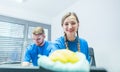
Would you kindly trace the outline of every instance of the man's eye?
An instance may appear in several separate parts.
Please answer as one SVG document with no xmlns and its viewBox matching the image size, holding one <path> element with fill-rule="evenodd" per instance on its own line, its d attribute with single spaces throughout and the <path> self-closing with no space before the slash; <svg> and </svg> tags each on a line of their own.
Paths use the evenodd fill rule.
<svg viewBox="0 0 120 72">
<path fill-rule="evenodd" d="M 38 40 L 42 39 L 40 38 L 36 39 Z"/>
</svg>

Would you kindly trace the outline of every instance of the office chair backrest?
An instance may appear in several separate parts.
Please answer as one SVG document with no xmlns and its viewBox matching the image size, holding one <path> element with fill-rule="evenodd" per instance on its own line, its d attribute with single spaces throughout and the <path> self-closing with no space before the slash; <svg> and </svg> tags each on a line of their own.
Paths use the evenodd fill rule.
<svg viewBox="0 0 120 72">
<path fill-rule="evenodd" d="M 89 54 L 91 58 L 90 61 L 90 65 L 92 66 L 96 66 L 96 64 L 94 54 L 94 49 L 91 47 L 89 47 Z"/>
</svg>

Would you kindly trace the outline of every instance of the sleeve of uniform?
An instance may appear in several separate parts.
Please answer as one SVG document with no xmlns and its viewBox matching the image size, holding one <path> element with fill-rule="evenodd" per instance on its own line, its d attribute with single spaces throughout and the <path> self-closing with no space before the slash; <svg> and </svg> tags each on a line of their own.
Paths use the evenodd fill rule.
<svg viewBox="0 0 120 72">
<path fill-rule="evenodd" d="M 30 53 L 31 46 L 28 46 L 26 49 L 24 57 L 24 62 L 30 62 L 31 58 Z"/>
<path fill-rule="evenodd" d="M 59 49 L 65 49 L 66 48 L 65 45 L 64 37 L 61 36 L 61 37 L 57 39 L 53 42 L 56 48 Z"/>
<path fill-rule="evenodd" d="M 53 52 L 59 48 L 52 42 L 49 46 L 50 50 L 49 56 L 52 52 Z"/>
<path fill-rule="evenodd" d="M 61 38 L 60 38 L 56 39 L 56 40 L 52 42 L 50 54 L 49 55 L 56 50 L 63 48 L 63 42 Z"/>
</svg>

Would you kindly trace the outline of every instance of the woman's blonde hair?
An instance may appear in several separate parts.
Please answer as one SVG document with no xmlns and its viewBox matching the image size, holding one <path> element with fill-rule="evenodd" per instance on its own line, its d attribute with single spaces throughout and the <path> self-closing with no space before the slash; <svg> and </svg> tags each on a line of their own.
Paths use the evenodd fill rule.
<svg viewBox="0 0 120 72">
<path fill-rule="evenodd" d="M 79 24 L 79 20 L 76 14 L 77 13 L 71 12 L 69 12 L 65 14 L 62 18 L 61 25 L 63 25 L 65 19 L 70 16 L 72 15 L 75 16 L 76 19 Z"/>
</svg>

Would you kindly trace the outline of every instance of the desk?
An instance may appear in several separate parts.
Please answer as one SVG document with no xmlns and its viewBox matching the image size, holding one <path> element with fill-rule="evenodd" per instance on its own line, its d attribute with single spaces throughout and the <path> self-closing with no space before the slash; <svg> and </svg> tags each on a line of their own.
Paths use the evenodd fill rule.
<svg viewBox="0 0 120 72">
<path fill-rule="evenodd" d="M 40 72 L 40 71 L 39 67 L 32 66 L 26 67 L 24 67 L 19 64 L 4 64 L 0 65 L 0 72 Z"/>
<path fill-rule="evenodd" d="M 90 67 L 90 72 L 107 72 L 107 70 L 103 68 L 99 67 Z M 41 69 L 41 72 L 52 72 L 54 71 L 47 70 L 43 68 L 39 68 Z"/>
<path fill-rule="evenodd" d="M 21 64 L 2 64 L 4 65 L 0 65 L 0 72 L 52 72 L 54 71 L 47 70 L 43 68 L 39 67 L 31 66 L 27 67 L 23 67 L 19 65 Z M 90 68 L 90 72 L 107 72 L 107 70 L 103 68 L 91 67 Z"/>
<path fill-rule="evenodd" d="M 90 72 L 106 72 L 108 71 L 104 68 L 100 67 L 96 67 L 92 66 L 94 67 L 90 67 Z"/>
</svg>

